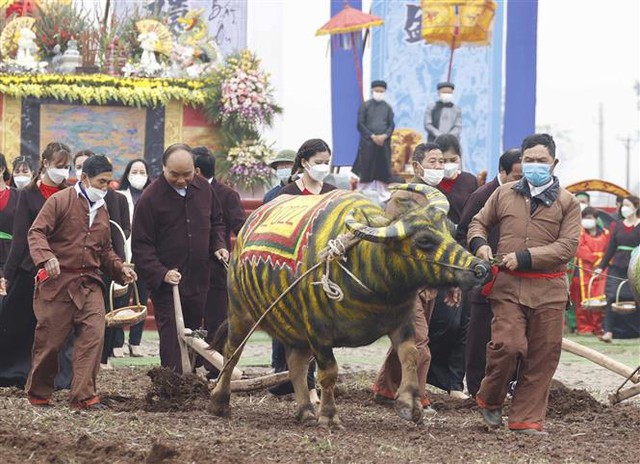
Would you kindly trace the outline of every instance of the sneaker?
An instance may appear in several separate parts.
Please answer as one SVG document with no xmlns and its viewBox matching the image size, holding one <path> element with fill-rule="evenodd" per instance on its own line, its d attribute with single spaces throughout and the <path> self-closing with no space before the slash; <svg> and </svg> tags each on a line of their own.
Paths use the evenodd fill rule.
<svg viewBox="0 0 640 464">
<path fill-rule="evenodd" d="M 100 369 L 103 370 L 114 370 L 114 368 L 108 359 L 107 363 L 101 363 L 100 365 Z"/>
<path fill-rule="evenodd" d="M 599 336 L 598 337 L 599 340 L 606 343 L 611 343 L 612 341 L 612 332 L 605 332 L 605 333 Z"/>
<path fill-rule="evenodd" d="M 545 436 L 549 435 L 549 433 L 545 431 L 531 428 L 527 428 L 525 429 L 511 429 L 511 433 L 512 432 L 523 435 L 532 436 Z"/>
<path fill-rule="evenodd" d="M 453 390 L 449 392 L 449 396 L 453 399 L 460 400 L 465 400 L 469 398 L 469 396 L 464 393 L 465 392 L 454 390 Z"/>
<path fill-rule="evenodd" d="M 114 347 L 113 350 L 113 357 L 116 358 L 123 358 L 125 357 L 124 348 L 122 347 Z"/>
<path fill-rule="evenodd" d="M 484 421 L 490 428 L 494 429 L 500 427 L 502 424 L 502 409 L 491 410 L 484 408 L 480 408 L 481 415 Z"/>
<path fill-rule="evenodd" d="M 141 349 L 140 345 L 135 345 L 129 344 L 129 348 L 130 356 L 133 357 L 142 357 L 144 356 Z"/>
</svg>

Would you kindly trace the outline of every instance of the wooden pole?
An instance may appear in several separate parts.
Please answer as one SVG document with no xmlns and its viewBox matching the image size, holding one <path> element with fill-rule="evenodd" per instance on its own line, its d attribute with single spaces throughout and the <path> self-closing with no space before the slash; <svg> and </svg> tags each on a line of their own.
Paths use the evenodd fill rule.
<svg viewBox="0 0 640 464">
<path fill-rule="evenodd" d="M 289 374 L 287 370 L 283 372 L 281 372 L 248 379 L 236 380 L 231 381 L 231 392 L 248 392 L 268 388 L 279 384 L 289 379 Z M 216 386 L 217 381 L 213 381 L 208 385 L 212 389 Z"/>
<path fill-rule="evenodd" d="M 184 329 L 183 334 L 183 339 L 187 346 L 207 360 L 218 369 L 221 370 L 224 364 L 224 359 L 222 355 L 211 347 L 203 339 L 189 336 L 191 329 Z M 242 378 L 243 374 L 241 370 L 234 368 L 231 376 L 232 380 L 238 380 Z"/>
<path fill-rule="evenodd" d="M 189 356 L 187 345 L 184 338 L 185 327 L 178 285 L 173 285 L 173 294 L 174 310 L 178 342 L 180 349 L 182 372 L 184 374 L 191 373 L 192 369 L 191 362 Z"/>
<path fill-rule="evenodd" d="M 640 383 L 640 375 L 636 374 L 634 376 L 634 369 L 631 368 L 595 350 L 586 347 L 563 337 L 562 344 L 562 349 L 569 352 L 585 358 L 611 371 L 620 375 L 625 378 L 627 378 L 634 383 Z"/>
<path fill-rule="evenodd" d="M 609 396 L 610 405 L 614 405 L 624 400 L 632 397 L 636 395 L 640 394 L 640 385 L 635 385 L 626 389 L 618 391 L 610 395 Z"/>
</svg>

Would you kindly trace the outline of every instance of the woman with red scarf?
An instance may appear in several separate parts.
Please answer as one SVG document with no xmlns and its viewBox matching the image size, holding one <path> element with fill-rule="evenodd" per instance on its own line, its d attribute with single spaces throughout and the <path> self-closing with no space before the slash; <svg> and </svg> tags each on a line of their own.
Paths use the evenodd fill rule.
<svg viewBox="0 0 640 464">
<path fill-rule="evenodd" d="M 575 305 L 577 330 L 578 334 L 600 334 L 603 315 L 602 311 L 583 308 L 582 302 L 588 298 L 595 298 L 604 295 L 606 279 L 602 276 L 594 279 L 589 292 L 589 282 L 592 277 L 595 266 L 599 265 L 606 251 L 610 238 L 609 230 L 597 226 L 597 211 L 591 207 L 586 207 L 582 212 L 582 229 L 576 257 L 576 270 L 571 283 L 571 298 Z"/>
<path fill-rule="evenodd" d="M 34 284 L 36 269 L 30 255 L 27 239 L 28 232 L 37 215 L 47 199 L 65 187 L 68 178 L 71 159 L 70 148 L 65 144 L 53 142 L 48 144 L 41 156 L 39 175 L 34 178 L 29 185 L 19 192 L 12 230 L 13 241 L 4 269 L 7 291 L 0 314 L 0 386 L 24 386 L 31 367 L 31 350 L 33 343 L 36 321 L 33 310 Z M 70 383 L 70 350 L 65 350 L 59 357 L 63 367 L 56 380 L 56 385 L 60 388 L 67 388 Z"/>
</svg>

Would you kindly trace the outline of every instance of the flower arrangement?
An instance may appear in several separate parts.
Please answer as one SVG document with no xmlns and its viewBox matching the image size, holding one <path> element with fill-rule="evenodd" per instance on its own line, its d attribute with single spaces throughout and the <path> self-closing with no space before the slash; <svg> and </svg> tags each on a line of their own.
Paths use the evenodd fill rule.
<svg viewBox="0 0 640 464">
<path fill-rule="evenodd" d="M 240 189 L 251 190 L 258 188 L 270 186 L 273 180 L 273 171 L 268 165 L 268 160 L 274 158 L 274 151 L 262 141 L 248 141 L 230 149 L 229 150 L 227 156 L 222 158 L 219 167 L 223 168 L 219 179 Z"/>
<path fill-rule="evenodd" d="M 215 75 L 214 81 L 215 85 L 207 89 L 212 95 L 212 100 L 218 101 L 219 105 L 207 108 L 206 115 L 208 119 L 220 125 L 222 135 L 228 146 L 234 146 L 245 140 L 258 140 L 261 126 L 271 126 L 275 114 L 281 113 L 281 108 L 276 104 L 272 95 L 272 90 L 269 80 L 269 74 L 260 69 L 260 61 L 252 51 L 245 50 L 237 54 L 230 55 Z"/>
<path fill-rule="evenodd" d="M 92 29 L 89 18 L 89 14 L 71 4 L 61 4 L 54 7 L 47 7 L 37 6 L 34 13 L 34 16 L 36 20 L 35 27 L 37 34 L 36 42 L 43 58 L 51 57 L 55 55 L 55 50 L 57 44 L 62 50 L 66 49 L 68 41 L 73 38 L 78 39 L 83 32 Z"/>
</svg>

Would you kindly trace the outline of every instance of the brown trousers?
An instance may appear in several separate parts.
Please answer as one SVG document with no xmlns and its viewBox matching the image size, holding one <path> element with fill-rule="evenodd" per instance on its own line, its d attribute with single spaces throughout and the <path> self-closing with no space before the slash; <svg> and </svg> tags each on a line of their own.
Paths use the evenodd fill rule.
<svg viewBox="0 0 640 464">
<path fill-rule="evenodd" d="M 542 429 L 546 413 L 550 385 L 561 355 L 564 312 L 558 309 L 533 308 L 505 301 L 491 300 L 493 314 L 491 342 L 487 345 L 487 364 L 486 373 L 476 397 L 479 406 L 493 410 L 501 408 L 507 393 L 508 387 L 520 358 L 520 364 L 516 386 L 509 412 L 509 429 Z"/>
<path fill-rule="evenodd" d="M 427 299 L 424 293 L 420 293 L 417 298 L 415 307 L 416 315 L 415 319 L 416 337 L 416 346 L 418 350 L 417 365 L 418 385 L 422 406 L 427 406 L 429 402 L 426 396 L 426 392 L 425 387 L 431 359 L 431 355 L 428 344 L 429 342 L 429 321 L 434 308 L 435 298 L 431 299 Z M 397 390 L 401 384 L 402 373 L 400 361 L 395 349 L 391 347 L 388 352 L 385 360 L 372 388 L 375 393 L 390 398 L 395 398 Z"/>
<path fill-rule="evenodd" d="M 82 293 L 73 302 L 70 298 L 66 301 L 43 301 L 36 287 L 34 299 L 34 312 L 37 322 L 32 353 L 32 367 L 26 386 L 27 395 L 49 400 L 54 390 L 54 379 L 58 371 L 58 354 L 63 347 L 70 332 L 75 328 L 75 335 L 72 359 L 73 375 L 69 397 L 72 404 L 87 401 L 96 397 L 96 382 L 104 339 L 105 313 L 102 287 L 97 283 L 91 281 L 82 283 Z"/>
<path fill-rule="evenodd" d="M 173 370 L 177 373 L 182 374 L 182 369 L 180 349 L 177 334 L 175 315 L 173 301 L 173 292 L 171 290 L 154 293 L 151 296 L 154 307 L 154 315 L 158 329 L 160 346 L 160 358 L 162 367 L 167 367 Z M 202 293 L 194 295 L 180 295 L 184 322 L 186 328 L 195 329 L 200 329 L 202 325 L 204 305 L 206 301 L 207 293 Z"/>
</svg>

